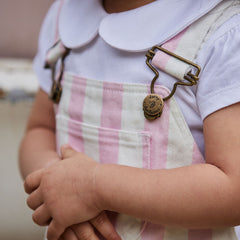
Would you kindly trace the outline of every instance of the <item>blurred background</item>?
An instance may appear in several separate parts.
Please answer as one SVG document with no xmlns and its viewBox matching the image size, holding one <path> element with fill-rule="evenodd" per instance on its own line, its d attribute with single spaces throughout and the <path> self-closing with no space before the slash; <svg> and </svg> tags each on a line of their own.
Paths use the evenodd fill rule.
<svg viewBox="0 0 240 240">
<path fill-rule="evenodd" d="M 26 195 L 23 189 L 23 182 L 19 173 L 17 160 L 19 143 L 24 132 L 26 121 L 27 120 L 34 96 L 38 88 L 37 80 L 32 70 L 32 60 L 36 52 L 38 36 L 42 21 L 47 11 L 53 0 L 41 0 L 37 1 L 27 0 L 0 0 L 0 150 L 1 156 L 0 179 L 0 240 L 38 240 L 43 239 L 44 229 L 32 223 L 31 216 L 32 212 L 26 206 Z"/>
<path fill-rule="evenodd" d="M 31 218 L 32 212 L 27 207 L 25 203 L 27 197 L 23 189 L 23 182 L 19 173 L 17 160 L 18 158 L 18 146 L 23 135 L 26 123 L 38 85 L 36 77 L 33 72 L 32 67 L 32 60 L 36 52 L 39 32 L 42 21 L 49 7 L 54 0 L 41 0 L 37 1 L 29 0 L 0 0 L 0 151 L 1 155 L 0 176 L 0 240 L 43 240 L 44 228 L 39 227 L 32 222 Z M 240 235 L 240 227 L 239 229 L 239 237 Z"/>
</svg>

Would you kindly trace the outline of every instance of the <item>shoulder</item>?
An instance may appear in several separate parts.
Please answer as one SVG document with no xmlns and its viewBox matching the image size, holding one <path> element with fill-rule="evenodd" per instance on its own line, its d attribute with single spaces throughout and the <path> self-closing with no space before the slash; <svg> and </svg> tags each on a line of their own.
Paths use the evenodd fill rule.
<svg viewBox="0 0 240 240">
<path fill-rule="evenodd" d="M 238 14 L 237 14 L 232 17 L 227 21 L 221 25 L 211 37 L 207 43 L 210 47 L 212 44 L 213 46 L 216 41 L 220 41 L 224 38 L 228 37 L 230 33 L 231 34 L 235 34 L 239 36 L 240 24 L 240 13 Z"/>
<path fill-rule="evenodd" d="M 39 44 L 41 40 L 47 43 L 47 41 L 51 42 L 51 44 L 54 44 L 55 39 L 56 40 L 58 32 L 58 19 L 60 14 L 62 3 L 64 1 L 58 0 L 56 0 L 51 6 L 48 11 L 42 24 L 42 25 L 39 38 Z"/>
<path fill-rule="evenodd" d="M 240 64 L 239 66 L 240 58 L 240 14 L 237 14 L 220 26 L 204 45 L 199 53 L 199 55 L 197 60 L 202 67 L 202 71 L 199 82 L 197 92 L 197 99 L 200 112 L 203 119 L 210 114 L 220 109 L 236 103 L 240 101 L 240 97 L 239 93 L 240 89 L 240 82 L 239 78 L 240 74 Z"/>
<path fill-rule="evenodd" d="M 49 92 L 49 91 L 51 87 L 51 75 L 50 70 L 46 69 L 44 69 L 44 65 L 45 59 L 47 52 L 53 45 L 57 40 L 58 36 L 58 20 L 61 9 L 62 0 L 56 0 L 51 6 L 48 11 L 43 21 L 39 36 L 38 45 L 38 50 L 36 55 L 34 59 L 34 70 L 38 78 L 40 86 L 45 92 Z"/>
</svg>

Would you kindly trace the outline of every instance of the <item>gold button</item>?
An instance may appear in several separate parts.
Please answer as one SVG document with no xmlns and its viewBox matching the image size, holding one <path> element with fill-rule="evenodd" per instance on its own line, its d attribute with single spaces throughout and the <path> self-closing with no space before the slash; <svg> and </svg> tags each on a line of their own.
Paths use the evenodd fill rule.
<svg viewBox="0 0 240 240">
<path fill-rule="evenodd" d="M 149 120 L 153 120 L 161 116 L 161 115 L 163 108 L 164 102 L 163 104 L 163 99 L 157 94 L 151 94 L 147 96 L 146 96 L 143 102 L 143 109 L 145 117 Z"/>
</svg>

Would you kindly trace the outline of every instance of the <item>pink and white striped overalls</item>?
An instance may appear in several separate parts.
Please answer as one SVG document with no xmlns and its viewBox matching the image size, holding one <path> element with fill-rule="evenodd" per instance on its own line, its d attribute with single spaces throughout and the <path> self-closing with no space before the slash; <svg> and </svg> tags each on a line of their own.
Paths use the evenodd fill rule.
<svg viewBox="0 0 240 240">
<path fill-rule="evenodd" d="M 174 97 L 164 102 L 163 111 L 160 118 L 150 121 L 144 117 L 142 104 L 143 100 L 150 92 L 150 85 L 102 82 L 64 72 L 62 80 L 62 94 L 60 103 L 56 108 L 56 130 L 58 151 L 61 145 L 68 143 L 76 150 L 82 152 L 101 163 L 118 164 L 141 168 L 154 169 L 167 169 L 185 166 L 193 164 L 204 163 L 204 159 L 201 155 Z M 110 214 L 114 225 L 123 240 L 236 240 L 234 228 L 196 230 L 171 227 L 153 224 L 133 217 L 121 214 Z M 202 44 L 220 24 L 228 19 L 235 13 L 232 7 L 234 1 L 226 1 L 218 7 L 167 42 L 162 47 L 191 61 L 195 59 L 197 53 Z M 184 77 L 189 71 L 189 65 L 159 50 L 153 57 L 152 63 L 158 69 L 166 72 L 175 77 L 180 81 L 185 81 Z M 50 51 L 47 58 L 47 63 L 55 62 L 63 55 L 64 49 L 59 43 Z M 164 99 L 170 94 L 170 90 L 163 86 L 155 85 L 154 91 Z"/>
</svg>

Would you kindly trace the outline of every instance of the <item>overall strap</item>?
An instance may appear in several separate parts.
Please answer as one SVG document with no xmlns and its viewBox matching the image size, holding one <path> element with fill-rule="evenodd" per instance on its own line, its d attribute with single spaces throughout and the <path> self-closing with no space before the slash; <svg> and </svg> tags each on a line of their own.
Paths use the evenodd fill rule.
<svg viewBox="0 0 240 240">
<path fill-rule="evenodd" d="M 148 60 L 152 60 L 152 64 L 158 69 L 167 73 L 181 81 L 185 80 L 189 78 L 193 80 L 198 80 L 198 76 L 200 72 L 200 68 L 196 70 L 196 65 L 192 63 L 196 58 L 204 42 L 225 22 L 235 15 L 240 12 L 240 2 L 233 0 L 224 0 L 220 4 L 207 14 L 195 22 L 190 26 L 173 38 L 161 46 L 155 46 L 151 49 L 147 55 Z M 193 74 L 197 72 L 197 76 Z"/>
<path fill-rule="evenodd" d="M 194 85 L 198 81 L 201 68 L 193 62 L 196 58 L 202 46 L 219 27 L 233 16 L 240 12 L 240 2 L 235 0 L 224 0 L 219 5 L 174 37 L 162 45 L 160 46 L 155 46 L 146 53 L 148 66 L 152 69 L 155 74 L 151 84 L 151 93 L 154 93 L 154 84 L 159 75 L 157 69 L 158 69 L 174 77 L 180 81 L 176 82 L 170 95 L 162 100 L 166 100 L 173 96 L 178 85 Z M 45 62 L 45 68 L 49 68 L 52 69 L 52 78 L 53 84 L 50 97 L 56 104 L 60 100 L 61 94 L 61 86 L 60 82 L 62 77 L 65 57 L 69 54 L 70 50 L 63 45 L 58 33 L 58 22 L 60 13 L 64 0 L 61 0 L 57 19 L 56 36 L 57 39 L 55 44 L 48 50 Z M 61 68 L 60 73 L 56 81 L 55 77 L 55 71 L 56 65 L 59 59 L 61 59 Z"/>
<path fill-rule="evenodd" d="M 60 39 L 59 32 L 59 20 L 61 11 L 64 1 L 65 0 L 60 0 L 56 19 L 55 34 L 55 42 L 53 45 L 47 52 L 45 60 L 45 64 L 44 67 L 46 68 L 50 68 L 55 67 L 56 63 L 57 63 L 58 59 L 62 58 L 69 50 L 63 45 Z"/>
<path fill-rule="evenodd" d="M 165 43 L 161 46 L 154 46 L 150 52 L 149 56 L 152 60 L 152 64 L 160 70 L 165 72 L 180 80 L 184 80 L 186 75 L 192 68 L 192 66 L 176 58 L 161 50 L 163 48 L 172 53 L 190 61 L 193 62 L 196 58 L 200 49 L 203 44 L 222 24 L 228 20 L 233 16 L 240 12 L 240 2 L 235 0 L 224 0 L 216 7 L 211 11 L 188 27 L 183 31 Z M 56 36 L 56 40 L 55 44 L 51 47 L 47 53 L 45 63 L 45 68 L 50 68 L 61 58 L 70 50 L 64 46 L 59 38 L 58 27 L 58 21 L 57 19 Z M 64 0 L 61 0 L 59 8 L 59 14 L 60 13 Z"/>
<path fill-rule="evenodd" d="M 52 84 L 51 91 L 49 97 L 54 103 L 59 103 L 61 97 L 62 91 L 61 80 L 63 75 L 64 65 L 64 61 L 66 57 L 69 53 L 70 51 L 71 50 L 65 47 L 60 39 L 59 32 L 59 20 L 60 14 L 64 1 L 65 0 L 61 0 L 59 4 L 59 8 L 58 10 L 56 22 L 55 43 L 48 51 L 46 55 L 44 66 L 44 68 L 49 69 L 51 69 L 52 73 Z M 61 59 L 60 73 L 59 73 L 56 78 L 56 66 L 59 59 Z"/>
<path fill-rule="evenodd" d="M 62 58 L 66 55 L 67 55 L 70 49 L 66 48 L 63 44 L 59 38 L 56 42 L 48 51 L 45 59 L 45 63 L 44 68 L 52 68 L 56 66 L 58 60 Z"/>
<path fill-rule="evenodd" d="M 168 41 L 161 46 L 153 46 L 146 55 L 147 58 L 146 63 L 155 74 L 152 80 L 151 85 L 150 94 L 146 96 L 143 102 L 143 109 L 145 118 L 151 121 L 160 117 L 162 113 L 165 101 L 169 99 L 175 94 L 176 90 L 179 85 L 192 86 L 197 84 L 201 70 L 201 67 L 193 62 L 196 58 L 203 44 L 218 28 L 222 24 L 236 14 L 240 12 L 240 6 L 239 1 L 231 0 L 226 0 L 221 2 L 218 6 L 188 27 L 173 38 Z M 178 80 L 174 83 L 169 95 L 163 98 L 154 92 L 154 85 L 159 76 L 159 72 L 158 69 L 172 76 Z"/>
</svg>

